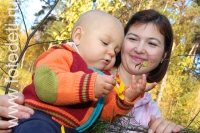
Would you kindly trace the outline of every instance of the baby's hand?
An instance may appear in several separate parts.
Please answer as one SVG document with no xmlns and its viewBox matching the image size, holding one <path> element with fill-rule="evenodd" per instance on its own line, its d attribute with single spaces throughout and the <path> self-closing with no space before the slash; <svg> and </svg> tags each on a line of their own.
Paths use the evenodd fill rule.
<svg viewBox="0 0 200 133">
<path fill-rule="evenodd" d="M 95 95 L 96 98 L 103 97 L 107 95 L 111 90 L 112 89 L 113 89 L 116 83 L 114 79 L 113 75 L 103 75 L 97 74 L 97 78 L 96 79 L 94 91 Z"/>
<path fill-rule="evenodd" d="M 147 86 L 146 77 L 145 73 L 144 75 L 143 73 L 142 78 L 143 79 L 139 79 L 138 82 L 136 80 L 134 74 L 132 77 L 132 81 L 131 86 L 127 89 L 125 91 L 125 100 L 129 102 L 132 102 L 133 101 L 138 97 L 145 92 L 149 91 L 150 90 L 156 86 L 156 83 L 155 82 Z"/>
</svg>

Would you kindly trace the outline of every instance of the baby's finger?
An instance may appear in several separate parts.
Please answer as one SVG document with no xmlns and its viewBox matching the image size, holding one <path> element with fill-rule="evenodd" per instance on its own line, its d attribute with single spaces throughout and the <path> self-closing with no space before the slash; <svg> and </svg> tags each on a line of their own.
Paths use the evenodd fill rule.
<svg viewBox="0 0 200 133">
<path fill-rule="evenodd" d="M 105 83 L 104 88 L 104 89 L 109 91 L 114 88 L 115 84 L 116 83 L 113 84 L 109 83 Z"/>
<path fill-rule="evenodd" d="M 144 74 L 143 73 L 141 81 L 140 80 L 140 84 L 144 87 L 142 88 L 145 88 L 147 83 L 146 79 L 146 75 Z"/>
<path fill-rule="evenodd" d="M 98 91 L 98 95 L 96 97 L 100 98 L 101 97 L 105 97 L 108 93 L 109 95 L 110 90 L 104 89 L 102 89 L 99 93 Z"/>
<path fill-rule="evenodd" d="M 113 86 L 116 84 L 116 80 L 113 78 L 108 78 L 107 80 L 106 78 L 106 83 L 109 84 Z"/>
<path fill-rule="evenodd" d="M 146 83 L 146 75 L 144 73 L 142 76 L 142 83 Z"/>
<path fill-rule="evenodd" d="M 152 83 L 146 86 L 145 90 L 146 92 L 149 91 L 154 88 L 157 84 L 155 81 L 154 83 Z"/>
<path fill-rule="evenodd" d="M 110 93 L 110 91 L 108 90 L 104 90 L 102 96 L 103 97 L 104 97 Z"/>
<path fill-rule="evenodd" d="M 136 75 L 132 75 L 132 80 L 131 84 L 132 88 L 138 87 L 137 86 L 137 82 L 135 76 Z"/>
</svg>

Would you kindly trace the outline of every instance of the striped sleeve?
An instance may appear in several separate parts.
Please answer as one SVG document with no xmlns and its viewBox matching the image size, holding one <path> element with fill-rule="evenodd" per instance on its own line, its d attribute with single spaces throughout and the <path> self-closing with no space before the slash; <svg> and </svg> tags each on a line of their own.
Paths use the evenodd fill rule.
<svg viewBox="0 0 200 133">
<path fill-rule="evenodd" d="M 108 95 L 107 95 L 104 107 L 100 116 L 103 119 L 109 121 L 120 117 L 129 113 L 130 111 L 134 106 L 134 105 L 138 99 L 137 99 L 132 102 L 126 102 L 125 100 L 121 100 L 117 95 L 117 94 L 114 89 L 112 90 L 111 91 Z"/>
<path fill-rule="evenodd" d="M 57 49 L 49 53 L 38 60 L 36 66 L 36 70 L 34 78 L 34 82 L 36 93 L 40 100 L 44 101 L 44 102 L 53 104 L 58 105 L 68 105 L 73 104 L 90 101 L 93 100 L 97 100 L 94 95 L 94 85 L 97 74 L 98 73 L 93 73 L 87 74 L 82 71 L 73 72 L 70 72 L 72 66 L 73 60 L 71 52 L 64 49 Z"/>
</svg>

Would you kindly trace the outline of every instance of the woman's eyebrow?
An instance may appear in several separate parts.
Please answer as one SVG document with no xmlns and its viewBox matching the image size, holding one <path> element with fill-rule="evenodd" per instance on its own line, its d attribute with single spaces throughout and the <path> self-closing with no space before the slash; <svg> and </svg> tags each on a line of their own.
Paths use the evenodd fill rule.
<svg viewBox="0 0 200 133">
<path fill-rule="evenodd" d="M 133 33 L 129 33 L 126 35 L 132 35 L 137 36 L 137 35 Z"/>
</svg>

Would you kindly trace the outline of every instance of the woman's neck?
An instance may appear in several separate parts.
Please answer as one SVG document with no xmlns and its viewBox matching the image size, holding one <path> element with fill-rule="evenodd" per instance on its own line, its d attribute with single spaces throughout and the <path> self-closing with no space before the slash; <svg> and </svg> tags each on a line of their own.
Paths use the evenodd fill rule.
<svg viewBox="0 0 200 133">
<path fill-rule="evenodd" d="M 131 75 L 126 71 L 125 70 L 122 66 L 121 64 L 119 67 L 113 67 L 111 70 L 111 74 L 115 76 L 114 77 L 118 74 L 119 74 L 120 78 L 123 82 L 125 86 L 132 84 L 131 83 Z"/>
<path fill-rule="evenodd" d="M 119 64 L 121 65 L 116 69 L 118 69 L 118 73 L 120 76 L 121 81 L 122 80 L 125 85 L 126 86 L 131 84 L 131 81 L 132 77 L 131 79 L 131 74 L 126 71 L 123 66 L 124 65 Z"/>
<path fill-rule="evenodd" d="M 134 75 L 130 73 L 132 72 L 127 71 L 123 66 L 121 63 L 118 68 L 114 67 L 111 69 L 111 74 L 115 75 L 114 76 L 118 73 L 120 77 L 120 78 L 123 82 L 125 85 L 125 86 L 130 85 L 132 80 L 132 75 Z M 137 80 L 141 79 L 141 75 L 135 75 Z"/>
</svg>

